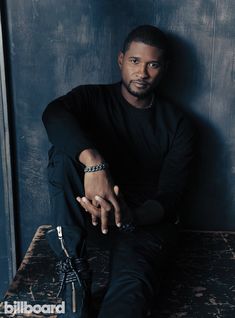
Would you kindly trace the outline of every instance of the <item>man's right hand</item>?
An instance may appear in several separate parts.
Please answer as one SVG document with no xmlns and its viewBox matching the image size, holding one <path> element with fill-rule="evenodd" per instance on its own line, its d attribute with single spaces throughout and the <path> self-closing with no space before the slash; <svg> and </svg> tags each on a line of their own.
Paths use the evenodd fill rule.
<svg viewBox="0 0 235 318">
<path fill-rule="evenodd" d="M 115 186 L 113 182 L 110 174 L 108 170 L 100 170 L 102 171 L 90 172 L 85 173 L 84 178 L 84 185 L 85 197 L 81 198 L 77 198 L 78 202 L 92 215 L 92 223 L 95 224 L 98 217 L 101 219 L 101 229 L 104 234 L 108 232 L 108 225 L 109 213 L 114 213 L 116 226 L 121 227 L 121 219 L 120 208 L 117 196 L 114 190 Z M 96 165 L 104 161 L 103 159 L 96 150 L 92 149 L 86 149 L 80 154 L 79 159 L 83 164 L 87 166 L 91 166 Z"/>
</svg>

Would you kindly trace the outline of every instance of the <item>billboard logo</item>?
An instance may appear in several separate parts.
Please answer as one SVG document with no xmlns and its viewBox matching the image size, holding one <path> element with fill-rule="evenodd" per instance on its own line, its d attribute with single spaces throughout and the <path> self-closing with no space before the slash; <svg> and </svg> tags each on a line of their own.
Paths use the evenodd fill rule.
<svg viewBox="0 0 235 318">
<path fill-rule="evenodd" d="M 4 303 L 4 314 L 41 314 L 39 313 L 46 314 L 64 314 L 65 312 L 65 303 L 63 300 L 62 303 L 57 305 L 53 304 L 46 304 L 40 305 L 42 304 L 36 304 L 32 305 L 27 303 L 27 301 L 14 301 L 12 305 L 6 301 Z"/>
</svg>

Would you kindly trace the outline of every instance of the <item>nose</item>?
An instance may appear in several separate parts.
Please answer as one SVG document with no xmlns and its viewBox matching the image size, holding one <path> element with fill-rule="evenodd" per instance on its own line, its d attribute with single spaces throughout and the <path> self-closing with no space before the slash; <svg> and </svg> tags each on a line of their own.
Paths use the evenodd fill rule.
<svg viewBox="0 0 235 318">
<path fill-rule="evenodd" d="M 138 77 L 142 79 L 148 78 L 149 76 L 147 69 L 147 65 L 143 64 L 140 64 L 139 66 L 138 73 Z"/>
</svg>

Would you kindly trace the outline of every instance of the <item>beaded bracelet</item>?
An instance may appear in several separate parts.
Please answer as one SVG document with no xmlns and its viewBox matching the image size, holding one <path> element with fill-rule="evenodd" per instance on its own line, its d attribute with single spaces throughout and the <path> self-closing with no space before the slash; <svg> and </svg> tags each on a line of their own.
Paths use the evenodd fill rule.
<svg viewBox="0 0 235 318">
<path fill-rule="evenodd" d="M 108 168 L 108 164 L 104 162 L 94 166 L 86 166 L 84 169 L 84 173 L 91 172 L 95 172 L 107 169 Z"/>
</svg>

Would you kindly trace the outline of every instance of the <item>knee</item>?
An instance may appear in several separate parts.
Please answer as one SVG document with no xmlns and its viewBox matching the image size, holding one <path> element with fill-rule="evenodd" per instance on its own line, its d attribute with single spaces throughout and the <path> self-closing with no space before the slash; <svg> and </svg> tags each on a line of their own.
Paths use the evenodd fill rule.
<svg viewBox="0 0 235 318">
<path fill-rule="evenodd" d="M 82 165 L 80 164 L 64 152 L 57 149 L 53 146 L 52 146 L 48 152 L 48 168 L 52 168 L 59 167 L 64 169 L 62 170 L 65 170 L 71 168 L 71 167 L 75 169 L 83 171 L 82 170 Z"/>
<path fill-rule="evenodd" d="M 57 150 L 54 146 L 49 150 L 48 155 L 48 163 L 47 170 L 48 178 L 49 182 L 53 184 L 59 186 L 63 187 L 61 186 L 64 184 L 65 180 L 70 179 L 70 177 L 77 176 L 82 177 L 82 168 L 78 163 L 65 153 L 61 151 Z"/>
<path fill-rule="evenodd" d="M 72 164 L 73 163 L 73 159 L 65 153 L 64 152 L 59 150 L 53 146 L 49 149 L 48 154 L 48 165 L 50 165 L 54 166 L 59 163 L 68 163 Z"/>
</svg>

